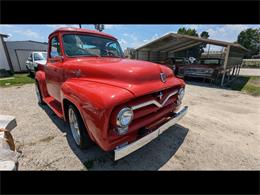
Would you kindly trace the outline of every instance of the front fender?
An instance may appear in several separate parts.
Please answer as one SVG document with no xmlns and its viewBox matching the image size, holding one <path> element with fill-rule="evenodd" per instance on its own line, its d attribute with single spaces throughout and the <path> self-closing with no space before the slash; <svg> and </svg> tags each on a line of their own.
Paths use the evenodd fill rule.
<svg viewBox="0 0 260 195">
<path fill-rule="evenodd" d="M 72 102 L 78 109 L 88 130 L 91 137 L 104 149 L 102 146 L 108 136 L 109 122 L 110 117 L 111 113 L 115 107 L 126 102 L 130 100 L 134 97 L 132 93 L 122 88 L 100 83 L 78 79 L 71 79 L 63 83 L 61 87 L 61 93 L 62 103 L 66 99 Z"/>
</svg>

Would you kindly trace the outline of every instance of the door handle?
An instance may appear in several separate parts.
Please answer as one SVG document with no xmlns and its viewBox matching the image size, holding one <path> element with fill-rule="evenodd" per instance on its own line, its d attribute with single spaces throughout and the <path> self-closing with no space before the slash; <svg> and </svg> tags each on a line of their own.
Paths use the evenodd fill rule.
<svg viewBox="0 0 260 195">
<path fill-rule="evenodd" d="M 77 77 L 80 77 L 81 72 L 79 69 L 77 70 L 71 72 Z"/>
</svg>

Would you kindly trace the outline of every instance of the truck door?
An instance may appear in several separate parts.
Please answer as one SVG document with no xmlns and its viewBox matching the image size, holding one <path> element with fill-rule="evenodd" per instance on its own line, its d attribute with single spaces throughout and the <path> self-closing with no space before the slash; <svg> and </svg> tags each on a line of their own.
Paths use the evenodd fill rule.
<svg viewBox="0 0 260 195">
<path fill-rule="evenodd" d="M 63 63 L 62 59 L 62 55 L 61 53 L 59 40 L 57 36 L 53 36 L 50 41 L 49 52 L 49 59 L 45 67 L 45 72 L 47 88 L 49 94 L 54 98 L 59 101 L 60 101 L 60 90 L 61 84 L 63 80 L 63 74 L 62 63 Z"/>
<path fill-rule="evenodd" d="M 29 71 L 33 71 L 33 58 L 32 53 L 31 53 L 26 62 L 26 66 Z"/>
</svg>

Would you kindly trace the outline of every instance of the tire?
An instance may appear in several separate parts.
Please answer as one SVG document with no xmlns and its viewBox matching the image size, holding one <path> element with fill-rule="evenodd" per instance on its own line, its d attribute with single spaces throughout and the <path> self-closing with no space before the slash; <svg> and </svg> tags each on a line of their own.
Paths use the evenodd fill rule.
<svg viewBox="0 0 260 195">
<path fill-rule="evenodd" d="M 70 104 L 68 108 L 67 114 L 68 118 L 68 122 L 72 136 L 77 146 L 81 149 L 85 149 L 91 146 L 93 143 L 88 134 L 85 125 L 81 116 L 78 110 L 74 105 Z"/>
<path fill-rule="evenodd" d="M 35 73 L 31 71 L 30 70 L 29 75 L 30 77 L 34 79 L 35 77 Z"/>
<path fill-rule="evenodd" d="M 35 85 L 36 96 L 38 101 L 38 104 L 43 105 L 45 105 L 45 102 L 43 100 L 41 91 L 39 87 L 39 84 L 36 80 Z"/>
</svg>

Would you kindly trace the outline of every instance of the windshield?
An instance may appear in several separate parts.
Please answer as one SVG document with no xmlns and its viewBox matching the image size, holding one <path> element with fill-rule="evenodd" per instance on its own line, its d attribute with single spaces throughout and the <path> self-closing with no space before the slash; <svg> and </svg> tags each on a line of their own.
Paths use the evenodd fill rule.
<svg viewBox="0 0 260 195">
<path fill-rule="evenodd" d="M 65 34 L 67 35 L 63 35 L 63 40 L 64 50 L 66 55 L 71 57 L 82 56 L 93 56 L 112 57 L 123 57 L 123 53 L 119 44 L 116 40 L 112 40 L 112 39 L 95 36 L 88 35 L 72 34 Z"/>
<path fill-rule="evenodd" d="M 34 59 L 35 61 L 42 60 L 46 60 L 47 56 L 47 53 L 34 53 Z"/>
</svg>

